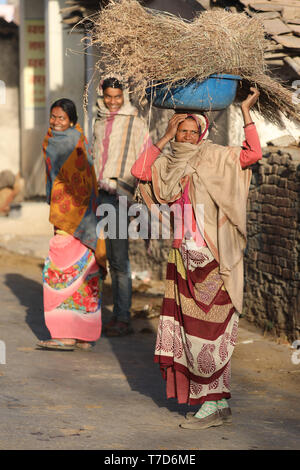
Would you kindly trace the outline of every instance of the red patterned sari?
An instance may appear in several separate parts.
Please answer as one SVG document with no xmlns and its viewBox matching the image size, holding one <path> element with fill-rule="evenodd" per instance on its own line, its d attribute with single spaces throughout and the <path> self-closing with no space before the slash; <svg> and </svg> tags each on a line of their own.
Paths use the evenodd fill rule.
<svg viewBox="0 0 300 470">
<path fill-rule="evenodd" d="M 193 224 L 200 229 L 203 243 L 193 244 L 187 232 L 183 241 L 179 238 L 174 240 L 168 263 L 165 295 L 162 307 L 155 351 L 155 360 L 160 366 L 167 383 L 167 397 L 177 398 L 179 403 L 198 404 L 230 397 L 230 363 L 237 336 L 239 315 L 243 306 L 243 256 L 246 245 L 246 211 L 251 172 L 247 167 L 261 158 L 261 151 L 255 125 L 245 127 L 245 141 L 242 147 L 227 147 L 216 145 L 209 141 L 200 141 L 197 145 L 179 142 L 171 142 L 171 154 L 160 154 L 160 148 L 150 149 L 149 156 L 145 153 L 141 155 L 132 169 L 132 173 L 139 179 L 152 183 L 150 189 L 146 183 L 139 184 L 140 193 L 149 208 L 154 204 L 180 204 L 183 212 L 186 204 L 191 205 L 195 215 L 198 204 L 204 208 L 202 220 L 193 221 L 191 233 L 195 232 Z M 174 235 L 185 226 L 184 220 L 177 220 L 174 213 Z"/>
<path fill-rule="evenodd" d="M 208 400 L 219 400 L 223 398 L 230 398 L 230 360 L 235 346 L 238 328 L 238 316 L 227 292 L 224 288 L 219 272 L 219 267 L 207 247 L 188 246 L 189 242 L 184 241 L 179 249 L 173 248 L 170 252 L 167 269 L 165 296 L 162 307 L 155 351 L 155 362 L 159 363 L 167 385 L 167 398 L 177 398 L 179 403 L 200 404 Z"/>
</svg>

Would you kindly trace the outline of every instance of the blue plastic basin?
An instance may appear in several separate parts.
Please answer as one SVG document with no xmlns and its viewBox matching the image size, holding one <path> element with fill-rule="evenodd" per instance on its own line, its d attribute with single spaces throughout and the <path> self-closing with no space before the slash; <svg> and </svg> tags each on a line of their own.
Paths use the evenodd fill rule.
<svg viewBox="0 0 300 470">
<path fill-rule="evenodd" d="M 238 75 L 220 74 L 214 74 L 201 82 L 193 80 L 186 85 L 178 85 L 169 89 L 164 85 L 158 85 L 153 88 L 149 87 L 146 91 L 147 99 L 156 107 L 165 109 L 188 110 L 198 111 L 221 110 L 226 108 L 234 101 L 238 82 L 242 78 Z"/>
</svg>

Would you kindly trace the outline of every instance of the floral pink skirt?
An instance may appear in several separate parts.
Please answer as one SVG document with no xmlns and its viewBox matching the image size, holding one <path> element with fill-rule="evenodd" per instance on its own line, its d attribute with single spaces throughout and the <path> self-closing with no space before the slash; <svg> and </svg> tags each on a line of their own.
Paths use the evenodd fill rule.
<svg viewBox="0 0 300 470">
<path fill-rule="evenodd" d="M 101 306 L 102 276 L 92 250 L 83 245 L 79 240 L 70 235 L 66 236 L 57 234 L 50 241 L 49 253 L 44 265 L 43 274 L 44 312 L 46 325 L 50 332 L 52 338 L 71 338 L 86 341 L 95 341 L 100 337 L 102 324 L 101 317 Z"/>
</svg>

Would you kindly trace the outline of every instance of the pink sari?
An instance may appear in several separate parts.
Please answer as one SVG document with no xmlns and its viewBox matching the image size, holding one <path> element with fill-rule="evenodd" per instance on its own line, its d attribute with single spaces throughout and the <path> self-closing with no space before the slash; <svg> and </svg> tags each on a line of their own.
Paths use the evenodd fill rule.
<svg viewBox="0 0 300 470">
<path fill-rule="evenodd" d="M 101 334 L 101 302 L 102 280 L 99 268 L 92 251 L 71 235 L 56 235 L 50 241 L 49 254 L 45 262 L 43 273 L 44 308 L 46 325 L 50 332 L 52 338 L 71 338 L 91 342 L 97 340 Z"/>
</svg>

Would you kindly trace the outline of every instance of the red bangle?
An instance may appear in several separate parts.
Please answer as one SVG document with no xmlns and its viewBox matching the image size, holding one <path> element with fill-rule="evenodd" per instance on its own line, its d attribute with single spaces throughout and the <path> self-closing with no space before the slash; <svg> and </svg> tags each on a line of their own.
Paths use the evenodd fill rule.
<svg viewBox="0 0 300 470">
<path fill-rule="evenodd" d="M 256 123 L 253 122 L 251 122 L 243 126 L 245 129 L 246 127 L 251 125 Z"/>
</svg>

